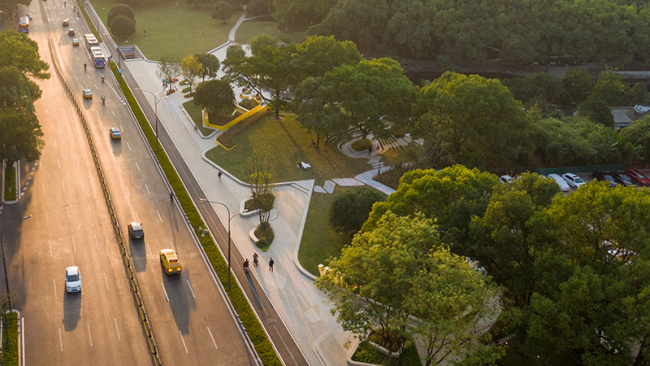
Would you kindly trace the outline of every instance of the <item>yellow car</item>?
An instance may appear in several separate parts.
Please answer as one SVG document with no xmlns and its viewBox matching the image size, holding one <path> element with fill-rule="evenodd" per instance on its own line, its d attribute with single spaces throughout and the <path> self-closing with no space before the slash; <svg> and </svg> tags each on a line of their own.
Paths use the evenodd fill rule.
<svg viewBox="0 0 650 366">
<path fill-rule="evenodd" d="M 72 40 L 72 45 L 75 46 L 79 46 L 79 39 L 76 39 L 76 38 Z"/>
<path fill-rule="evenodd" d="M 179 274 L 183 271 L 177 254 L 173 249 L 164 249 L 160 251 L 160 257 L 161 263 L 167 274 Z"/>
<path fill-rule="evenodd" d="M 119 128 L 113 128 L 111 129 L 110 130 L 110 135 L 112 139 L 121 139 L 121 132 Z"/>
<path fill-rule="evenodd" d="M 91 99 L 93 98 L 92 91 L 90 89 L 86 89 L 83 91 L 83 95 L 85 99 Z"/>
</svg>

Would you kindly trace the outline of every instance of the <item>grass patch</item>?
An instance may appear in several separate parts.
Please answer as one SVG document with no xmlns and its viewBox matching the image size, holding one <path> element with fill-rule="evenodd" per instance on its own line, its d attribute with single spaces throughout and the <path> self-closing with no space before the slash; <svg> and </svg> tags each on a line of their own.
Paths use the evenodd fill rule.
<svg viewBox="0 0 650 366">
<path fill-rule="evenodd" d="M 418 355 L 416 347 L 407 343 L 407 346 L 402 356 L 403 362 L 400 364 L 399 360 L 394 358 L 389 364 L 388 361 L 388 357 L 373 348 L 367 340 L 360 343 L 355 353 L 352 357 L 354 361 L 370 363 L 379 365 L 396 366 L 400 365 L 405 366 L 420 366 L 422 365 Z"/>
<path fill-rule="evenodd" d="M 340 152 L 336 147 L 331 145 L 325 150 L 322 146 L 318 149 L 311 145 L 311 141 L 316 139 L 316 133 L 311 133 L 301 127 L 294 114 L 283 114 L 284 119 L 280 121 L 272 119 L 273 115 L 266 115 L 258 122 L 235 135 L 231 140 L 237 147 L 231 151 L 227 151 L 220 147 L 213 148 L 205 154 L 209 159 L 241 180 L 245 180 L 244 171 L 248 157 L 252 155 L 254 146 L 264 143 L 274 147 L 275 152 L 274 159 L 275 163 L 270 172 L 275 183 L 279 182 L 310 179 L 324 180 L 335 178 L 352 177 L 370 169 L 365 159 L 352 159 Z M 312 164 L 312 168 L 306 170 L 298 169 L 297 164 L 302 161 Z M 231 128 L 237 128 L 239 123 Z"/>
<path fill-rule="evenodd" d="M 351 148 L 356 151 L 363 151 L 368 150 L 371 146 L 372 148 L 372 142 L 366 138 L 367 139 L 361 139 L 357 140 L 352 143 Z"/>
<path fill-rule="evenodd" d="M 182 86 L 187 84 L 189 83 L 187 79 L 185 79 L 181 81 L 180 80 L 179 85 L 181 85 Z"/>
<path fill-rule="evenodd" d="M 18 320 L 17 313 L 12 312 L 4 314 L 2 322 L 3 322 L 2 339 L 2 351 L 1 364 L 4 366 L 18 366 L 18 337 L 17 326 Z M 8 343 L 10 345 L 9 349 L 7 348 Z M 9 343 L 6 342 L 9 338 Z"/>
<path fill-rule="evenodd" d="M 235 37 L 237 43 L 249 43 L 251 39 L 257 35 L 264 33 L 277 37 L 287 37 L 296 43 L 300 43 L 305 40 L 306 28 L 296 31 L 284 32 L 278 29 L 278 23 L 274 21 L 271 17 L 261 17 L 261 18 L 249 20 L 242 23 L 238 29 Z"/>
<path fill-rule="evenodd" d="M 201 108 L 195 105 L 193 100 L 190 101 L 183 103 L 183 106 L 194 123 L 198 128 L 201 132 L 203 136 L 208 136 L 216 130 L 210 128 L 204 127 L 202 121 L 202 117 Z"/>
<path fill-rule="evenodd" d="M 237 108 L 231 116 L 217 115 L 210 115 L 208 112 L 208 119 L 209 123 L 220 126 L 223 126 L 227 124 L 233 120 L 244 114 L 238 109 Z"/>
<path fill-rule="evenodd" d="M 348 234 L 338 232 L 329 225 L 329 214 L 331 205 L 335 198 L 353 187 L 337 186 L 332 194 L 312 193 L 308 212 L 304 228 L 299 251 L 298 258 L 302 266 L 313 275 L 319 276 L 318 267 L 319 264 L 325 264 L 326 260 L 331 257 L 339 257 L 343 247 L 351 243 L 352 237 Z"/>
<path fill-rule="evenodd" d="M 199 239 L 203 248 L 218 276 L 235 310 L 239 316 L 263 364 L 267 366 L 279 366 L 283 365 L 278 357 L 262 326 L 259 322 L 248 302 L 242 290 L 235 280 L 230 291 L 227 289 L 228 269 L 227 263 L 221 254 L 211 236 L 202 236 L 203 229 L 207 226 L 201 218 L 194 204 L 181 180 L 163 149 L 161 149 L 156 156 L 186 216 Z M 155 146 L 156 138 L 154 132 L 125 82 L 119 75 L 114 62 L 110 62 L 110 67 L 118 81 L 119 85 L 131 107 L 136 118 L 150 146 Z"/>
<path fill-rule="evenodd" d="M 16 168 L 11 163 L 11 166 L 7 165 L 5 171 L 4 178 L 5 176 L 5 188 L 4 193 L 5 201 L 13 201 L 17 199 L 16 184 Z"/>
<path fill-rule="evenodd" d="M 184 88 L 181 90 L 181 92 L 186 93 L 190 91 L 190 87 L 189 86 Z"/>
<path fill-rule="evenodd" d="M 91 20 L 84 6 L 82 6 L 82 1 L 80 0 L 76 0 L 77 5 L 78 9 L 80 9 L 90 30 L 95 36 L 98 42 L 102 43 L 104 41 L 103 40 L 97 29 L 94 24 Z M 84 42 L 83 41 L 82 37 L 79 37 L 82 42 Z M 79 29 L 76 30 L 79 31 Z"/>
<path fill-rule="evenodd" d="M 205 53 L 228 41 L 230 29 L 234 26 L 241 15 L 241 11 L 233 11 L 232 17 L 224 23 L 220 20 L 211 19 L 211 10 L 208 5 L 197 6 L 189 5 L 184 1 L 165 2 L 158 1 L 142 2 L 134 8 L 136 24 L 136 33 L 124 39 L 113 37 L 118 46 L 136 44 L 149 60 L 160 60 L 161 56 L 169 56 L 174 60 L 179 62 L 184 57 L 190 54 Z M 111 7 L 116 4 L 114 0 L 91 0 L 92 5 L 106 26 L 107 22 L 107 15 Z"/>
</svg>

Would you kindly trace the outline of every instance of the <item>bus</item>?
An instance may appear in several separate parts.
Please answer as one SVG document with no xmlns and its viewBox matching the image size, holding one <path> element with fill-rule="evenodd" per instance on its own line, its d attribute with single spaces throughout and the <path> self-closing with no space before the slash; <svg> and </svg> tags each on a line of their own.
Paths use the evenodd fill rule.
<svg viewBox="0 0 650 366">
<path fill-rule="evenodd" d="M 93 63 L 96 68 L 104 68 L 106 65 L 106 60 L 103 54 L 99 48 L 100 47 L 93 47 L 91 53 L 91 58 Z"/>
<path fill-rule="evenodd" d="M 20 24 L 19 22 L 20 28 L 20 32 L 25 33 L 29 33 L 29 18 L 26 16 L 22 17 L 20 17 Z"/>
<path fill-rule="evenodd" d="M 90 52 L 91 47 L 97 47 L 100 45 L 93 34 L 85 34 L 84 36 L 87 48 Z"/>
</svg>

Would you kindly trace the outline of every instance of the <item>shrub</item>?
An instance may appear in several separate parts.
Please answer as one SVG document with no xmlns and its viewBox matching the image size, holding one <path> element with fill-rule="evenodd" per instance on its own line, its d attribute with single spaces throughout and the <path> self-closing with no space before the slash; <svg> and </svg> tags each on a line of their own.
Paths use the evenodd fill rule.
<svg viewBox="0 0 650 366">
<path fill-rule="evenodd" d="M 371 141 L 367 139 L 361 139 L 352 143 L 352 149 L 356 151 L 361 151 L 368 150 L 372 145 Z"/>
<path fill-rule="evenodd" d="M 114 35 L 120 38 L 125 38 L 135 33 L 136 30 L 135 25 L 135 20 L 131 19 L 126 16 L 122 15 L 118 15 L 111 20 L 108 24 L 111 31 Z"/>
<path fill-rule="evenodd" d="M 111 23 L 117 16 L 122 15 L 132 20 L 135 20 L 135 16 L 134 12 L 129 5 L 123 4 L 117 4 L 112 6 L 107 16 L 107 24 L 110 26 Z"/>
<path fill-rule="evenodd" d="M 258 101 L 252 98 L 247 98 L 249 99 L 244 99 L 240 102 L 238 104 L 242 107 L 248 110 L 250 110 L 254 108 L 260 104 Z"/>
<path fill-rule="evenodd" d="M 255 235 L 258 239 L 258 241 L 262 240 L 266 240 L 270 246 L 274 239 L 274 232 L 270 224 L 266 223 L 258 226 L 255 231 Z"/>
<path fill-rule="evenodd" d="M 334 228 L 341 231 L 353 234 L 359 231 L 367 219 L 374 203 L 380 201 L 384 201 L 384 195 L 380 192 L 372 188 L 364 187 L 360 187 L 351 189 L 341 194 L 333 200 L 330 210 L 330 225 Z"/>
<path fill-rule="evenodd" d="M 196 92 L 195 104 L 199 106 L 207 109 L 210 114 L 222 115 L 227 116 L 231 115 L 235 107 L 235 96 L 231 86 L 228 82 L 221 80 L 209 80 L 199 85 Z"/>
</svg>

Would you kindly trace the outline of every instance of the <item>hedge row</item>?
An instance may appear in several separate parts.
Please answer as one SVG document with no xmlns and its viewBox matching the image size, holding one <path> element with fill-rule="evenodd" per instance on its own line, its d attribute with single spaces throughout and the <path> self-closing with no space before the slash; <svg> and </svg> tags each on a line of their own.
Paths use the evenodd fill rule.
<svg viewBox="0 0 650 366">
<path fill-rule="evenodd" d="M 1 365 L 6 366 L 18 366 L 19 362 L 18 357 L 18 320 L 17 313 L 13 312 L 5 313 L 2 320 L 3 324 L 2 339 L 2 350 Z M 7 339 L 9 339 L 9 343 L 7 343 Z M 10 348 L 6 347 L 10 344 Z"/>
<path fill-rule="evenodd" d="M 268 114 L 275 113 L 268 108 L 266 108 L 257 113 L 254 114 L 241 121 L 229 128 L 220 135 L 217 139 L 219 143 L 228 149 L 232 148 L 236 145 L 234 139 L 237 135 L 260 120 L 260 119 Z"/>
<path fill-rule="evenodd" d="M 254 346 L 264 365 L 273 366 L 281 366 L 282 364 L 262 327 L 249 304 L 241 288 L 233 281 L 231 291 L 227 290 L 228 268 L 227 263 L 221 254 L 211 236 L 201 236 L 202 230 L 207 226 L 201 218 L 198 211 L 163 149 L 160 149 L 157 158 L 181 205 L 200 241 L 202 246 L 218 276 L 243 324 Z M 144 134 L 155 154 L 156 137 L 154 132 L 123 78 L 118 74 L 116 65 L 111 60 L 110 67 L 118 81 L 123 92 Z"/>
<path fill-rule="evenodd" d="M 17 199 L 16 175 L 16 170 L 12 162 L 11 166 L 7 164 L 4 174 L 5 180 L 5 188 L 4 197 L 5 201 L 13 201 Z"/>
<path fill-rule="evenodd" d="M 86 24 L 89 26 L 90 30 L 95 36 L 98 42 L 102 43 L 103 41 L 99 33 L 94 24 L 91 20 L 85 8 L 82 3 L 82 0 L 77 0 L 76 2 L 79 8 L 83 14 L 86 21 Z M 82 39 L 82 36 L 78 38 Z M 76 30 L 79 31 L 79 29 Z"/>
</svg>

